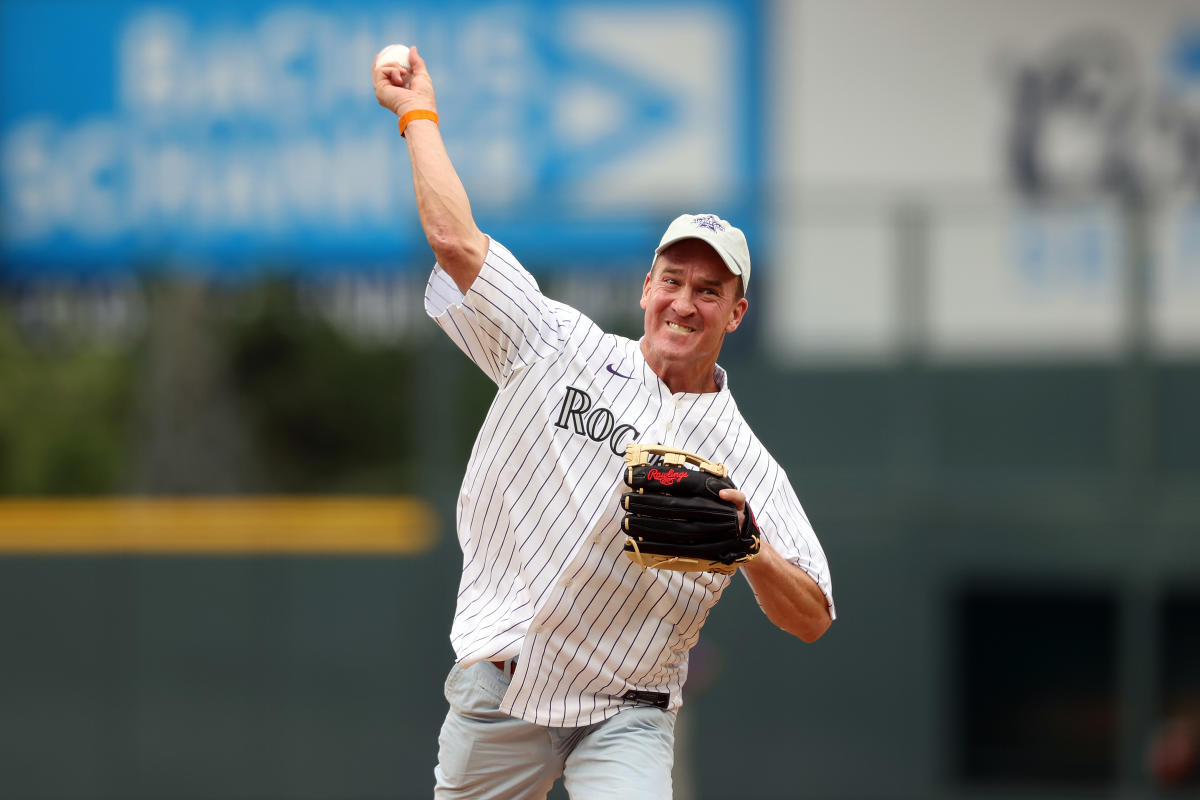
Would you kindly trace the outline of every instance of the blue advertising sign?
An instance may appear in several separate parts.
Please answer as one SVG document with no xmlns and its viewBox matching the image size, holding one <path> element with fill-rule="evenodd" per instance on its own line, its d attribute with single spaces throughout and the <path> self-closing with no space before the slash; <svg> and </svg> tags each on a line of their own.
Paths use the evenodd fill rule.
<svg viewBox="0 0 1200 800">
<path fill-rule="evenodd" d="M 646 256 L 669 218 L 683 211 L 713 211 L 754 229 L 762 183 L 762 8 L 750 0 L 660 0 L 643 3 L 575 2 L 453 2 L 426 7 L 380 2 L 333 3 L 5 0 L 0 11 L 0 271 L 10 276 L 78 274 L 159 266 L 234 275 L 266 265 L 290 270 L 429 259 L 414 207 L 407 157 L 392 116 L 375 102 L 369 74 L 374 55 L 394 41 L 420 47 L 438 89 L 442 130 L 482 227 L 525 256 L 551 267 Z"/>
</svg>

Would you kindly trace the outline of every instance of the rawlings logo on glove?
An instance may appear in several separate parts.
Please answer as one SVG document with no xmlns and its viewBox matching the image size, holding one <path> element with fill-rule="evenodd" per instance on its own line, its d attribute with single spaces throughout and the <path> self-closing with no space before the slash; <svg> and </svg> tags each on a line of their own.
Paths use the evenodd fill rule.
<svg viewBox="0 0 1200 800">
<path fill-rule="evenodd" d="M 624 481 L 631 490 L 622 496 L 622 507 L 627 511 L 621 526 L 627 535 L 624 550 L 627 556 L 644 569 L 648 567 L 681 571 L 705 571 L 731 574 L 759 553 L 760 534 L 749 507 L 745 508 L 745 522 L 739 526 L 737 510 L 733 503 L 719 498 L 720 490 L 735 488 L 724 464 L 710 461 L 690 452 L 664 446 L 631 444 L 626 446 Z M 665 469 L 650 465 L 650 458 L 661 455 Z"/>
<path fill-rule="evenodd" d="M 686 469 L 677 471 L 669 469 L 665 472 L 652 468 L 646 472 L 646 480 L 653 481 L 665 486 L 669 486 L 678 482 L 687 477 L 688 473 Z"/>
</svg>

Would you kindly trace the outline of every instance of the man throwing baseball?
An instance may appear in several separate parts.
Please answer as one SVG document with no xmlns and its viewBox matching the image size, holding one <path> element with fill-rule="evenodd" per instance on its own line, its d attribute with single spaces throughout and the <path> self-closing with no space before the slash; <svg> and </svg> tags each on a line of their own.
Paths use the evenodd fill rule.
<svg viewBox="0 0 1200 800">
<path fill-rule="evenodd" d="M 444 684 L 449 710 L 439 736 L 436 798 L 543 798 L 561 775 L 571 798 L 670 798 L 675 719 L 689 658 L 708 613 L 738 570 L 746 576 L 763 611 L 775 625 L 809 643 L 821 637 L 835 616 L 827 559 L 786 476 L 742 418 L 717 359 L 725 336 L 739 327 L 748 308 L 749 252 L 741 231 L 714 215 L 682 215 L 669 225 L 643 283 L 644 335 L 636 341 L 603 332 L 579 311 L 545 297 L 514 255 L 475 226 L 468 198 L 441 139 L 434 87 L 425 63 L 414 46 L 408 67 L 376 63 L 372 76 L 379 103 L 396 113 L 408 148 L 420 221 L 437 259 L 424 296 L 426 311 L 465 354 L 497 384 L 498 391 L 475 442 L 458 500 L 457 531 L 464 559 L 451 638 L 457 661 Z"/>
</svg>

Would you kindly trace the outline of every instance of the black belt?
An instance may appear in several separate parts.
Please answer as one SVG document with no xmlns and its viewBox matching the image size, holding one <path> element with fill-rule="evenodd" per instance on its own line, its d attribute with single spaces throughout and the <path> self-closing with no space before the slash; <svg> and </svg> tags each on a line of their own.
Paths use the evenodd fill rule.
<svg viewBox="0 0 1200 800">
<path fill-rule="evenodd" d="M 646 705 L 657 707 L 664 710 L 668 709 L 670 700 L 670 694 L 666 692 L 659 692 L 629 689 L 622 697 L 623 699 Z"/>
<path fill-rule="evenodd" d="M 670 701 L 670 694 L 666 692 L 659 692 L 631 689 L 622 695 L 622 699 L 640 704 L 656 707 L 664 710 L 668 709 Z M 514 657 L 512 659 L 499 661 L 489 661 L 489 663 L 510 678 L 514 677 L 518 658 Z"/>
</svg>

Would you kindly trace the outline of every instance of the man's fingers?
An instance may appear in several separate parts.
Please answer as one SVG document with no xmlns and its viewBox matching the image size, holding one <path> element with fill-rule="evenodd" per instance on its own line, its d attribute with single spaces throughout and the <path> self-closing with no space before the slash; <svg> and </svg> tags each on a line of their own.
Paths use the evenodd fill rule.
<svg viewBox="0 0 1200 800">
<path fill-rule="evenodd" d="M 426 70 L 424 59 L 420 56 L 415 47 L 409 49 L 409 67 L 394 62 L 385 64 L 373 63 L 372 76 L 377 98 L 380 104 L 400 116 L 407 110 L 418 108 L 432 110 L 436 109 L 432 82 Z"/>
<path fill-rule="evenodd" d="M 742 491 L 735 489 L 722 489 L 719 493 L 721 499 L 732 502 L 740 512 L 744 509 L 746 502 L 746 496 Z"/>
<path fill-rule="evenodd" d="M 384 74 L 392 85 L 404 87 L 404 75 L 401 67 L 394 65 L 389 65 L 382 68 Z"/>
<path fill-rule="evenodd" d="M 721 499 L 733 503 L 737 512 L 738 523 L 739 529 L 743 527 L 745 523 L 746 513 L 746 495 L 741 490 L 733 489 L 722 489 L 718 494 Z"/>
</svg>

